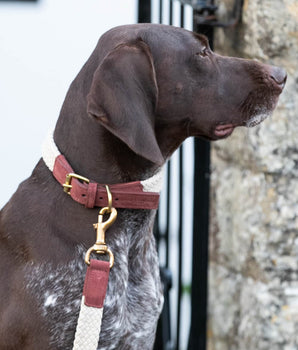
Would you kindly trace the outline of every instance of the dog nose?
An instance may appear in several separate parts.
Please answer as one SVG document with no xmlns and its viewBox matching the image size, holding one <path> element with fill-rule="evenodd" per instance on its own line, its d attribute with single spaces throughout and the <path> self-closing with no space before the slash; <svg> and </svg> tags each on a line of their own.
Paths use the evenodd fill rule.
<svg viewBox="0 0 298 350">
<path fill-rule="evenodd" d="M 270 74 L 270 78 L 277 84 L 278 84 L 281 89 L 283 89 L 285 85 L 287 78 L 287 74 L 285 70 L 285 69 L 278 67 L 271 67 Z"/>
</svg>

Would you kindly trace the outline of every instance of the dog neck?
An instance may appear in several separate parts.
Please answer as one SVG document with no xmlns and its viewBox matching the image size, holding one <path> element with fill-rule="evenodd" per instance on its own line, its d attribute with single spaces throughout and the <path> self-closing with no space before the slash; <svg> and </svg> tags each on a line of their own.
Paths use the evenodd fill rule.
<svg viewBox="0 0 298 350">
<path fill-rule="evenodd" d="M 97 206 L 105 206 L 107 201 L 107 194 L 104 189 L 104 185 L 93 182 L 81 175 L 76 174 L 65 158 L 60 152 L 55 143 L 53 137 L 53 133 L 49 133 L 43 145 L 42 153 L 43 159 L 45 163 L 56 179 L 64 188 L 65 192 L 69 193 L 74 200 L 90 208 Z M 127 183 L 115 184 L 110 185 L 112 191 L 115 195 L 115 206 L 119 208 L 150 209 L 158 209 L 159 194 L 162 186 L 162 167 L 161 170 L 153 176 L 145 180 Z M 83 183 L 78 181 L 82 179 Z"/>
<path fill-rule="evenodd" d="M 60 152 L 65 156 L 74 169 L 78 169 L 82 173 L 88 174 L 90 178 L 99 183 L 104 183 L 108 180 L 112 183 L 118 183 L 144 180 L 152 176 L 159 171 L 160 166 L 149 161 L 134 153 L 128 146 L 89 117 L 82 112 L 83 115 L 78 115 L 76 110 L 71 118 L 67 113 L 62 113 L 58 121 L 54 134 L 54 139 L 59 148 Z"/>
</svg>

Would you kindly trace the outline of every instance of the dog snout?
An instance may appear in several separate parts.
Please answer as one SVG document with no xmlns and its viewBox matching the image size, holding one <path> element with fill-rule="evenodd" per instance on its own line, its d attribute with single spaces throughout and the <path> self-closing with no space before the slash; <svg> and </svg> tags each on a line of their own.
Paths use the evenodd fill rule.
<svg viewBox="0 0 298 350">
<path fill-rule="evenodd" d="M 287 74 L 284 68 L 276 67 L 272 66 L 274 67 L 270 67 L 270 72 L 269 70 L 270 77 L 274 82 L 274 83 L 278 85 L 281 90 L 284 88 L 287 78 Z"/>
</svg>

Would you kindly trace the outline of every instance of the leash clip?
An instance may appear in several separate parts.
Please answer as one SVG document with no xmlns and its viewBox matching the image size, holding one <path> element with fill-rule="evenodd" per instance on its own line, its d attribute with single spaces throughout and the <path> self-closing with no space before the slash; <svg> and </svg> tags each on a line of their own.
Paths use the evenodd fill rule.
<svg viewBox="0 0 298 350">
<path fill-rule="evenodd" d="M 112 268 L 114 263 L 114 256 L 112 252 L 108 247 L 105 242 L 105 233 L 108 228 L 114 223 L 117 217 L 117 210 L 113 207 L 105 207 L 100 210 L 98 217 L 98 223 L 94 224 L 93 225 L 97 232 L 97 236 L 95 244 L 87 250 L 85 257 L 85 262 L 89 267 L 90 263 L 90 256 L 92 252 L 96 252 L 98 254 L 108 254 L 110 259 L 110 268 Z M 103 214 L 110 214 L 109 218 L 103 222 Z"/>
</svg>

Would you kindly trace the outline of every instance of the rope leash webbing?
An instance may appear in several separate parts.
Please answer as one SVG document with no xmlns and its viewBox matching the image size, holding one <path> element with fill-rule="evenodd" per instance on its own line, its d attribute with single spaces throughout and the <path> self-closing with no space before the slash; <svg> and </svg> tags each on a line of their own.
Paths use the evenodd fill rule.
<svg viewBox="0 0 298 350">
<path fill-rule="evenodd" d="M 110 266 L 109 262 L 90 259 L 90 266 L 88 266 L 85 280 L 83 294 L 81 302 L 81 306 L 78 320 L 73 347 L 73 350 L 97 350 L 101 327 L 104 301 L 106 293 L 109 275 Z"/>
</svg>

